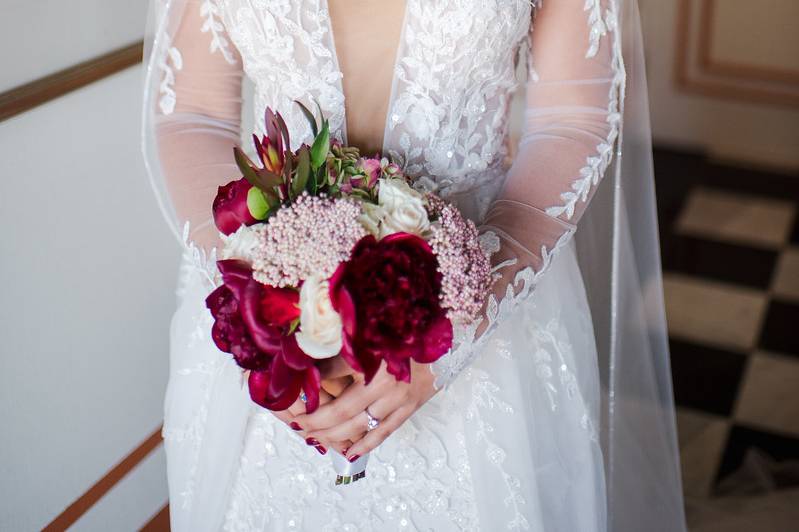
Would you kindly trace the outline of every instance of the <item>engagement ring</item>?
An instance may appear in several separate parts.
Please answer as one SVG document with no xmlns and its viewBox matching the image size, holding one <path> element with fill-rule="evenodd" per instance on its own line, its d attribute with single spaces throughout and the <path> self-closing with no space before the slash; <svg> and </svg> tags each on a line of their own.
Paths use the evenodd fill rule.
<svg viewBox="0 0 799 532">
<path fill-rule="evenodd" d="M 380 421 L 369 413 L 368 409 L 364 411 L 367 417 L 368 422 L 367 423 L 367 432 L 368 432 L 378 427 Z"/>
</svg>

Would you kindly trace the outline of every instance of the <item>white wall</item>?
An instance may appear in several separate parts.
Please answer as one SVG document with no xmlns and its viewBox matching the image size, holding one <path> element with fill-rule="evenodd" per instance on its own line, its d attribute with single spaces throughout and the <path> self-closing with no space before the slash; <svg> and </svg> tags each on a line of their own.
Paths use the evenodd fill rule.
<svg viewBox="0 0 799 532">
<path fill-rule="evenodd" d="M 142 39 L 148 0 L 1 0 L 0 6 L 0 92 L 132 43 Z"/>
<path fill-rule="evenodd" d="M 142 68 L 137 66 L 0 124 L 0 400 L 0 531 L 35 530 L 48 523 L 160 425 L 168 362 L 168 326 L 173 309 L 178 247 L 162 219 L 145 176 L 139 149 L 139 119 Z M 83 530 L 130 530 L 142 525 L 167 500 L 163 455 L 158 452 L 137 468 L 78 523 Z"/>
</svg>

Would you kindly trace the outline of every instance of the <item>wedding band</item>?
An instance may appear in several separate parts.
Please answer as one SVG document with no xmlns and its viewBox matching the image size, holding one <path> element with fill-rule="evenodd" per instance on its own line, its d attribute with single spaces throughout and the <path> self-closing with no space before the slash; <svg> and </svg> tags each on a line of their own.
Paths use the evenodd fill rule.
<svg viewBox="0 0 799 532">
<path fill-rule="evenodd" d="M 368 432 L 378 427 L 380 422 L 377 418 L 374 417 L 369 413 L 368 408 L 363 412 L 366 414 L 368 422 L 367 423 L 367 432 Z"/>
<path fill-rule="evenodd" d="M 307 397 L 305 393 L 306 392 L 301 392 L 299 399 L 302 401 L 300 402 L 306 403 L 307 401 Z"/>
</svg>

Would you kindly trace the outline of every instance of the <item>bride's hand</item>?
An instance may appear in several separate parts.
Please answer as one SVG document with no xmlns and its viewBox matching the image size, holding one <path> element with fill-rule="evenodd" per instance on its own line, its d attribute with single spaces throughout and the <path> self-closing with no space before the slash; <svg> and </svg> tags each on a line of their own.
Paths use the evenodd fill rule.
<svg viewBox="0 0 799 532">
<path fill-rule="evenodd" d="M 305 412 L 305 404 L 299 399 L 286 410 L 282 411 L 272 412 L 276 417 L 285 423 L 304 439 L 309 446 L 313 446 L 321 454 L 326 454 L 328 449 L 333 448 L 341 450 L 350 447 L 353 442 L 349 440 L 333 441 L 323 438 L 314 440 L 310 439 L 309 435 L 298 425 L 292 423 L 295 417 Z M 353 380 L 351 376 L 343 376 L 339 377 L 326 379 L 322 381 L 322 388 L 320 391 L 320 406 L 329 403 L 342 393 Z"/>
<path fill-rule="evenodd" d="M 387 372 L 384 363 L 368 386 L 364 384 L 362 374 L 353 374 L 354 382 L 345 389 L 341 395 L 319 407 L 314 413 L 297 415 L 290 421 L 302 427 L 309 437 L 322 441 L 353 441 L 353 445 L 338 449 L 351 461 L 373 450 L 398 428 L 425 403 L 435 395 L 434 376 L 427 364 L 418 364 L 411 361 L 411 383 L 401 382 Z M 353 371 L 345 364 L 337 363 L 326 371 L 328 377 L 336 376 Z M 378 426 L 367 433 L 368 417 L 366 413 L 367 408 L 370 415 L 379 420 Z"/>
</svg>

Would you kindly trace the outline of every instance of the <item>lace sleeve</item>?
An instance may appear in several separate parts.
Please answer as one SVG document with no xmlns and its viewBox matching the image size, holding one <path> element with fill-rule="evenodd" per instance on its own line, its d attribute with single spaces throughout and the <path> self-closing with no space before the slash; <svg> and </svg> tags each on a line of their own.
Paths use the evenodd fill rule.
<svg viewBox="0 0 799 532">
<path fill-rule="evenodd" d="M 437 386 L 445 385 L 476 356 L 479 344 L 474 337 L 485 338 L 493 323 L 531 293 L 540 276 L 546 272 L 559 249 L 572 237 L 597 185 L 610 163 L 621 120 L 620 107 L 625 76 L 623 66 L 615 0 L 545 0 L 536 11 L 529 35 L 531 48 L 524 127 L 517 155 L 508 173 L 503 189 L 489 209 L 480 231 L 498 236 L 499 245 L 494 261 L 498 277 L 494 294 L 486 307 L 486 318 L 479 328 L 457 334 L 458 346 L 436 369 Z"/>
<path fill-rule="evenodd" d="M 162 73 L 155 126 L 159 156 L 170 199 L 180 222 L 190 224 L 189 239 L 208 250 L 216 244 L 218 235 L 213 223 L 211 207 L 218 186 L 238 176 L 232 153 L 233 146 L 239 143 L 242 68 L 240 56 L 228 39 L 216 3 L 210 0 L 187 0 L 180 21 L 160 63 Z"/>
</svg>

